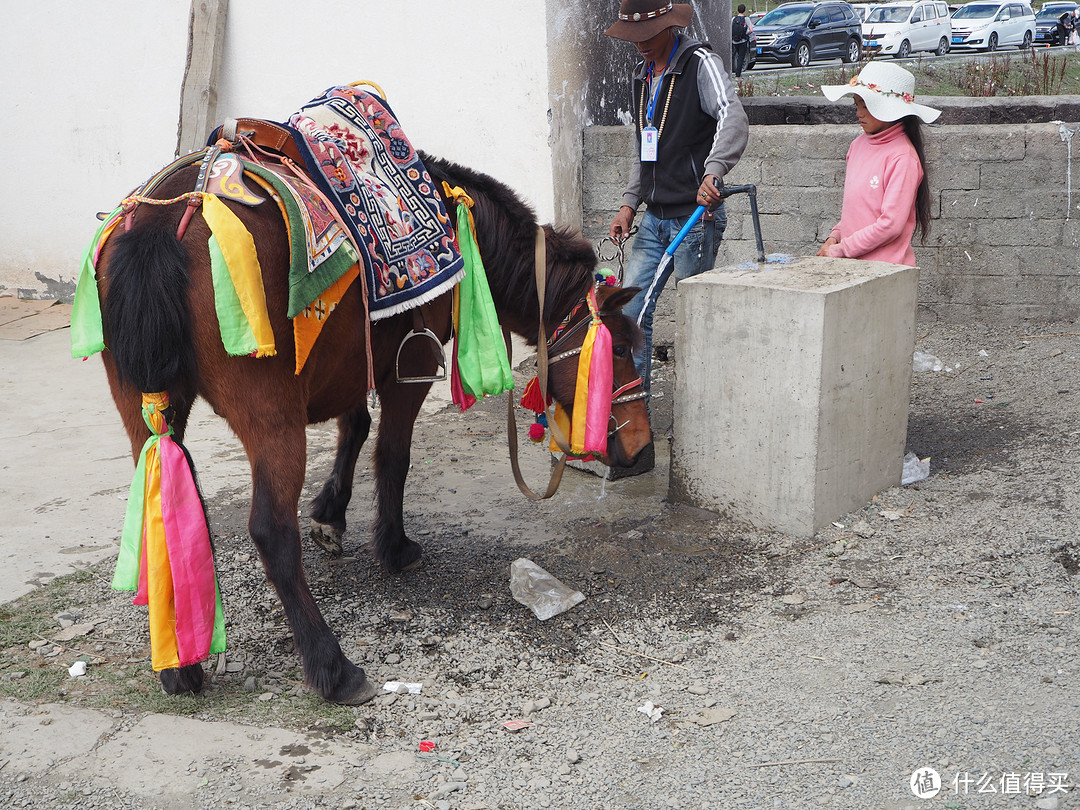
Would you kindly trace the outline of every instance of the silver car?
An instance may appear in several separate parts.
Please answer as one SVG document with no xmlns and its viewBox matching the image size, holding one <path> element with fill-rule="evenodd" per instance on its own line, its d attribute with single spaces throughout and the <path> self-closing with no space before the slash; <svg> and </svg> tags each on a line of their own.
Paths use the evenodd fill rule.
<svg viewBox="0 0 1080 810">
<path fill-rule="evenodd" d="M 1017 46 L 1022 49 L 1028 49 L 1034 41 L 1036 30 L 1035 14 L 1027 2 L 969 2 L 958 9 L 951 17 L 951 49 L 956 50 L 976 50 L 993 51 L 1002 46 Z"/>
</svg>

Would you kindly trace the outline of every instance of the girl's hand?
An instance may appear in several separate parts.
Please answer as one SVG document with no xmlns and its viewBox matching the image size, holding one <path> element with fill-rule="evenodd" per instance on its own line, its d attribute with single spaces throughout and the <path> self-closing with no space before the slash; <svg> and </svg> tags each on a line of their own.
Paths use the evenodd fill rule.
<svg viewBox="0 0 1080 810">
<path fill-rule="evenodd" d="M 825 257 L 829 256 L 828 250 L 830 246 L 838 244 L 838 240 L 830 236 L 823 244 L 816 255 L 820 257 Z"/>
</svg>

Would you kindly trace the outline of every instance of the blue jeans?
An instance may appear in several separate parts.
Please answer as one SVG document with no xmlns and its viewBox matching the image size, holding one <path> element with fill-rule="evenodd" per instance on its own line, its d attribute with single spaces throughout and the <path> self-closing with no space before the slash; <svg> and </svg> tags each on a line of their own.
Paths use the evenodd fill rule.
<svg viewBox="0 0 1080 810">
<path fill-rule="evenodd" d="M 648 303 L 645 298 L 665 250 L 689 217 L 661 220 L 647 210 L 640 221 L 624 276 L 623 286 L 637 286 L 643 288 L 624 308 L 624 313 L 636 320 L 644 309 L 641 325 L 645 338 L 643 353 L 635 357 L 635 364 L 644 384 L 646 395 L 651 391 L 651 371 L 653 318 L 657 301 L 668 279 L 673 275 L 677 282 L 713 268 L 726 223 L 726 213 L 722 204 L 713 211 L 714 219 L 706 220 L 703 216 L 688 233 L 674 253 L 663 274 L 656 282 Z"/>
</svg>

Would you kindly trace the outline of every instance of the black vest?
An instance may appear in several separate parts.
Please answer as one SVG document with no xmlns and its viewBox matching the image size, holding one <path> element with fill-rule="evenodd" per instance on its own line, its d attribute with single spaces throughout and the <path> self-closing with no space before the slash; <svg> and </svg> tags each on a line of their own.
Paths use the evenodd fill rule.
<svg viewBox="0 0 1080 810">
<path fill-rule="evenodd" d="M 684 216 L 693 212 L 698 205 L 697 194 L 704 175 L 704 163 L 711 151 L 717 124 L 716 119 L 702 111 L 697 88 L 697 77 L 701 62 L 693 53 L 702 48 L 710 48 L 705 44 L 699 44 L 683 52 L 674 68 L 665 73 L 655 107 L 652 125 L 659 130 L 657 162 L 641 162 L 641 192 L 649 210 L 661 220 Z M 633 82 L 634 106 L 639 156 L 642 126 L 649 125 L 645 119 L 649 102 L 647 82 L 636 77 Z"/>
</svg>

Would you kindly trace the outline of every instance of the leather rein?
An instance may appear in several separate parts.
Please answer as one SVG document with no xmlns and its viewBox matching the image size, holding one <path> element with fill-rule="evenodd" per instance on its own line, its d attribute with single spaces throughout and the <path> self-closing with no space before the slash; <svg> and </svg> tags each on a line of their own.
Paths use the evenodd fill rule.
<svg viewBox="0 0 1080 810">
<path fill-rule="evenodd" d="M 540 316 L 538 330 L 537 350 L 538 380 L 542 402 L 548 403 L 548 374 L 550 366 L 559 361 L 578 355 L 582 350 L 582 346 L 548 356 L 591 319 L 586 317 L 556 337 L 550 346 L 546 337 L 543 315 L 544 311 L 546 280 L 546 237 L 542 226 L 537 226 L 534 263 Z M 518 455 L 518 443 L 513 394 L 508 396 L 507 424 L 510 461 L 515 481 L 520 491 L 531 500 L 543 500 L 552 497 L 558 489 L 571 450 L 567 439 L 553 418 L 546 419 L 554 440 L 562 453 L 553 470 L 545 494 L 537 495 L 525 482 L 520 470 Z M 646 395 L 642 379 L 638 378 L 614 390 L 612 394 L 612 405 L 643 399 Z M 511 366 L 513 366 L 510 334 L 504 327 L 504 337 Z M 608 432 L 609 437 L 623 427 L 611 413 L 610 417 L 616 426 Z M 582 306 L 584 299 L 569 314 L 565 322 L 569 323 Z M 642 391 L 633 394 L 627 393 L 640 386 Z"/>
</svg>

